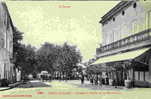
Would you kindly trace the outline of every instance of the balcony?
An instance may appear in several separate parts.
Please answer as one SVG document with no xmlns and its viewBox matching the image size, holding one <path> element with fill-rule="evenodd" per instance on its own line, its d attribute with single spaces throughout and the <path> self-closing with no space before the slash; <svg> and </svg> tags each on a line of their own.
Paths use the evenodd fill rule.
<svg viewBox="0 0 151 99">
<path fill-rule="evenodd" d="M 151 29 L 149 29 L 138 33 L 125 38 L 109 44 L 96 49 L 96 54 L 98 55 L 102 53 L 105 53 L 109 51 L 115 50 L 121 48 L 123 48 L 127 46 L 134 45 L 135 44 L 136 45 L 144 41 L 151 40 L 151 35 L 149 34 L 151 31 Z M 129 50 L 131 50 L 130 48 Z"/>
</svg>

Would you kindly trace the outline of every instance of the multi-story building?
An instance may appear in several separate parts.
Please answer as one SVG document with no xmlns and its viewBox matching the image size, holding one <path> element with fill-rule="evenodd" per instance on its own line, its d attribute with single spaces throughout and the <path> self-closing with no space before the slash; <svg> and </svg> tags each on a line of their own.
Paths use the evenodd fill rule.
<svg viewBox="0 0 151 99">
<path fill-rule="evenodd" d="M 93 65 L 97 65 L 106 64 L 107 67 L 108 63 L 114 67 L 118 63 L 122 64 L 126 63 L 126 61 L 130 62 L 131 64 L 132 69 L 129 70 L 130 75 L 130 79 L 134 81 L 134 85 L 144 85 L 144 84 L 148 86 L 151 80 L 151 52 L 150 48 L 151 44 L 151 2 L 149 1 L 142 1 L 133 0 L 129 1 L 122 1 L 120 2 L 113 8 L 103 16 L 100 22 L 102 27 L 102 35 L 103 39 L 101 45 L 100 43 L 100 47 L 96 49 L 96 55 L 97 61 L 93 63 Z M 113 79 L 115 75 L 111 73 L 110 75 L 113 75 Z M 125 76 L 124 73 L 123 76 Z"/>
<path fill-rule="evenodd" d="M 7 8 L 6 4 L 4 2 L 0 2 L 0 79 L 7 79 L 11 81 L 13 78 L 14 73 L 13 64 L 11 61 L 13 57 L 13 31 L 14 27 L 12 23 L 12 21 Z"/>
</svg>

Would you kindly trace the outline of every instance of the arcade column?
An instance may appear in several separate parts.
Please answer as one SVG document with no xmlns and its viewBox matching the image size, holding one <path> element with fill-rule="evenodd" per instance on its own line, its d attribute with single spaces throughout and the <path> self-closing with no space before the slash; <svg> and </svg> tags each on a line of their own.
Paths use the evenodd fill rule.
<svg viewBox="0 0 151 99">
<path fill-rule="evenodd" d="M 149 87 L 151 87 L 151 57 L 150 55 L 149 62 L 149 84 L 150 82 Z"/>
</svg>

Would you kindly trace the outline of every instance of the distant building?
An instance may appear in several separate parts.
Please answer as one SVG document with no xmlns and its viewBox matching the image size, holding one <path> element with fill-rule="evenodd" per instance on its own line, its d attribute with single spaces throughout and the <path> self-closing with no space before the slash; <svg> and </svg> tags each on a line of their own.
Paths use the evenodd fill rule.
<svg viewBox="0 0 151 99">
<path fill-rule="evenodd" d="M 4 2 L 0 2 L 0 79 L 6 79 L 10 81 L 12 81 L 15 72 L 14 71 L 13 63 L 11 61 L 13 57 L 13 28 L 14 28 L 12 23 L 11 18 L 8 11 L 6 4 Z"/>
<path fill-rule="evenodd" d="M 151 2 L 147 1 L 140 1 L 133 0 L 129 1 L 122 1 L 118 3 L 115 7 L 105 14 L 100 22 L 102 25 L 102 35 L 103 39 L 101 45 L 100 43 L 100 47 L 96 49 L 96 55 L 97 61 L 92 64 L 93 65 L 100 65 L 105 63 L 107 67 L 108 66 L 115 67 L 115 66 L 120 64 L 121 68 L 122 66 L 126 66 L 126 62 L 127 63 L 131 64 L 131 69 L 128 70 L 130 76 L 129 79 L 131 79 L 134 83 L 134 85 L 139 86 L 143 86 L 145 85 L 150 86 L 151 84 L 150 79 L 151 81 L 151 48 L 150 50 L 151 42 Z M 111 72 L 113 71 L 108 72 L 110 80 L 111 79 L 115 79 L 119 78 L 122 82 L 126 79 L 128 75 L 126 73 L 122 72 L 119 69 L 119 73 L 118 71 Z"/>
</svg>

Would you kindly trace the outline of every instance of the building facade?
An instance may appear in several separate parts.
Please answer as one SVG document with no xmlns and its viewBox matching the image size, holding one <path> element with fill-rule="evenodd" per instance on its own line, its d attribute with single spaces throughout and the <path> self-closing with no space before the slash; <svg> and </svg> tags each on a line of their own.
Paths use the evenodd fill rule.
<svg viewBox="0 0 151 99">
<path fill-rule="evenodd" d="M 14 74 L 13 63 L 12 64 L 11 60 L 13 57 L 13 28 L 14 28 L 9 14 L 6 4 L 4 2 L 0 2 L 0 79 L 6 79 L 11 81 L 13 78 Z"/>
<path fill-rule="evenodd" d="M 102 25 L 102 34 L 103 40 L 101 45 L 100 48 L 97 49 L 97 57 L 101 57 L 106 55 L 115 54 L 119 52 L 125 52 L 131 50 L 137 49 L 146 46 L 150 45 L 150 38 L 151 34 L 150 32 L 151 24 L 150 20 L 151 16 L 151 8 L 147 6 L 149 6 L 150 2 L 145 1 L 143 2 L 127 1 L 123 1 L 116 5 L 115 7 L 102 17 L 102 19 L 100 22 Z M 135 42 L 135 46 L 134 44 Z M 113 52 L 112 50 L 113 48 Z"/>
<path fill-rule="evenodd" d="M 113 8 L 103 16 L 101 21 L 100 21 L 102 28 L 102 35 L 103 39 L 101 45 L 100 43 L 100 47 L 96 49 L 96 55 L 97 61 L 93 63 L 95 65 L 102 64 L 111 65 L 109 66 L 118 65 L 126 66 L 127 61 L 128 62 L 132 68 L 128 70 L 130 76 L 129 77 L 134 83 L 134 85 L 144 85 L 144 84 L 148 86 L 151 81 L 151 53 L 150 49 L 151 43 L 151 2 L 147 1 L 140 1 L 133 0 L 129 1 L 122 1 L 120 2 Z M 111 72 L 113 73 L 109 73 L 110 77 L 110 78 L 114 78 L 115 74 L 117 75 L 117 71 L 116 73 Z M 123 76 L 122 80 L 126 79 L 125 74 L 119 70 L 119 75 L 121 72 Z M 119 78 L 121 79 L 121 77 L 118 77 Z"/>
</svg>

